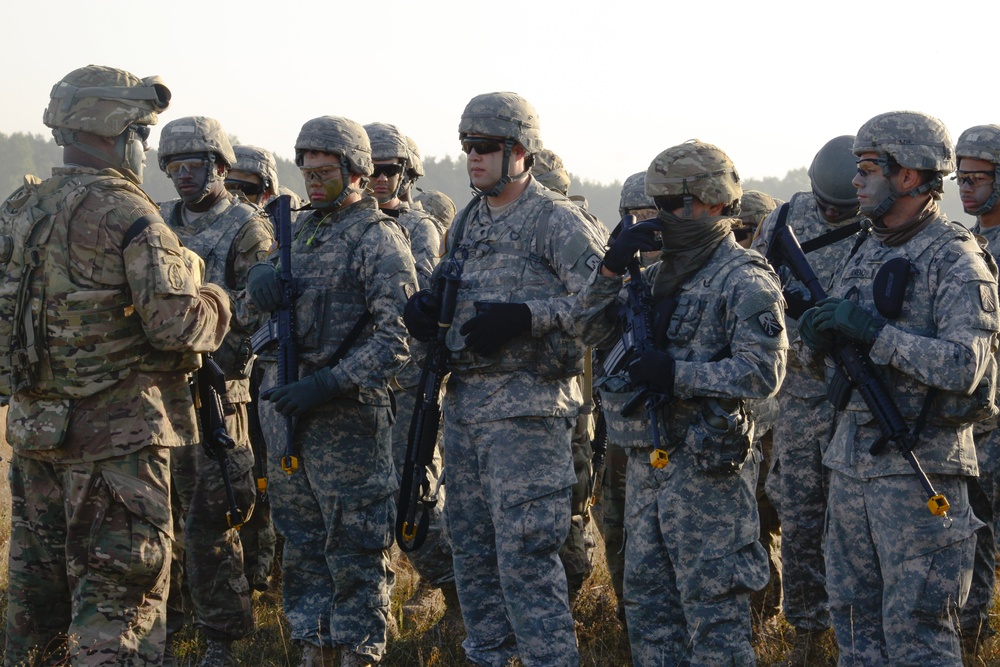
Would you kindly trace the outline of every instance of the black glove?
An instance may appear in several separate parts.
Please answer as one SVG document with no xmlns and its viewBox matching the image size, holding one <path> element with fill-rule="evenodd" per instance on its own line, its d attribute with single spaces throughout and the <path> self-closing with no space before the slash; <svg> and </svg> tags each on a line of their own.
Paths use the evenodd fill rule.
<svg viewBox="0 0 1000 667">
<path fill-rule="evenodd" d="M 661 226 L 658 220 L 654 219 L 636 223 L 634 216 L 625 216 L 620 224 L 621 230 L 617 235 L 612 235 L 611 245 L 606 252 L 602 264 L 610 271 L 621 276 L 626 272 L 629 262 L 634 258 L 636 251 L 650 251 L 662 249 L 662 243 L 656 239 L 655 234 L 661 230 Z"/>
<path fill-rule="evenodd" d="M 409 333 L 418 341 L 427 342 L 436 338 L 438 327 L 438 319 L 440 312 L 441 304 L 436 294 L 427 289 L 422 289 L 412 296 L 407 302 L 403 311 L 403 321 Z"/>
<path fill-rule="evenodd" d="M 801 339 L 808 347 L 820 353 L 825 354 L 832 349 L 834 341 L 832 332 L 828 330 L 820 330 L 817 323 L 817 318 L 821 312 L 820 307 L 813 307 L 806 310 L 798 320 L 798 332 Z"/>
<path fill-rule="evenodd" d="M 330 368 L 322 367 L 313 374 L 295 382 L 279 387 L 268 389 L 260 393 L 260 398 L 274 403 L 277 411 L 284 416 L 293 417 L 299 417 L 320 405 L 327 402 L 341 393 L 341 389 Z"/>
<path fill-rule="evenodd" d="M 465 343 L 479 355 L 488 355 L 494 353 L 515 336 L 531 330 L 531 313 L 529 307 L 522 303 L 509 303 L 475 302 L 477 315 L 461 325 L 460 333 L 466 336 Z"/>
<path fill-rule="evenodd" d="M 260 311 L 270 313 L 278 310 L 282 302 L 282 288 L 277 271 L 273 265 L 262 263 L 251 267 L 247 276 L 247 293 L 254 304 Z"/>
<path fill-rule="evenodd" d="M 644 384 L 653 391 L 664 394 L 668 399 L 673 397 L 675 373 L 675 360 L 667 353 L 654 350 L 647 350 L 635 356 L 628 365 L 627 371 L 633 384 Z"/>
</svg>

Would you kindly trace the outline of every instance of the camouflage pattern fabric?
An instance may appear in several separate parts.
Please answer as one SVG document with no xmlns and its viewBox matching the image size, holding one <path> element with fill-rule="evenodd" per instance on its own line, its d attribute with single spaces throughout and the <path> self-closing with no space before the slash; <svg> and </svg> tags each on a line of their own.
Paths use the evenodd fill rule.
<svg viewBox="0 0 1000 667">
<path fill-rule="evenodd" d="M 79 665 L 158 664 L 163 649 L 169 541 L 173 533 L 169 512 L 167 448 L 192 441 L 195 415 L 184 372 L 134 370 L 124 380 L 87 398 L 62 401 L 73 408 L 63 421 L 51 423 L 53 400 L 35 400 L 19 393 L 11 397 L 7 436 L 16 453 L 11 475 L 17 486 L 14 505 L 5 665 L 15 665 L 27 660 L 30 648 L 58 646 L 68 633 L 80 637 L 70 649 Z M 75 211 L 68 229 L 66 255 L 82 301 L 91 290 L 101 295 L 109 290 L 128 289 L 149 343 L 157 349 L 199 354 L 218 348 L 229 325 L 230 314 L 227 295 L 215 285 L 201 285 L 201 260 L 182 249 L 176 236 L 161 222 L 151 201 L 134 188 L 124 187 L 118 171 L 68 167 L 53 169 L 54 177 L 98 175 L 92 191 Z M 37 450 L 33 441 L 53 427 L 66 430 L 58 449 Z M 122 251 L 120 245 L 133 221 L 148 215 L 153 222 Z M 152 368 L 174 356 L 164 351 L 141 362 Z M 89 544 L 91 554 L 77 553 L 70 545 Z"/>
<path fill-rule="evenodd" d="M 777 279 L 757 253 L 739 247 L 731 236 L 726 236 L 699 271 L 684 282 L 676 296 L 679 304 L 667 328 L 667 351 L 676 361 L 673 415 L 658 415 L 671 461 L 659 470 L 649 464 L 652 440 L 628 440 L 624 598 L 633 658 L 636 665 L 685 664 L 697 665 L 755 664 L 750 638 L 749 591 L 762 588 L 768 581 L 767 555 L 760 544 L 755 490 L 760 456 L 755 449 L 736 475 L 703 472 L 692 445 L 705 437 L 700 396 L 764 398 L 776 392 L 784 373 L 787 342 L 782 323 L 781 300 Z M 573 312 L 586 342 L 603 346 L 620 334 L 618 317 L 608 317 L 608 307 L 614 309 L 623 280 L 596 273 L 580 293 Z M 733 357 L 709 362 L 727 344 Z M 654 276 L 659 264 L 645 270 Z M 646 417 L 637 415 L 632 421 L 642 423 Z"/>
<path fill-rule="evenodd" d="M 901 316 L 883 325 L 869 353 L 905 417 L 912 425 L 922 408 L 929 386 L 939 388 L 916 450 L 923 468 L 951 503 L 952 526 L 944 528 L 942 520 L 927 513 L 923 491 L 906 460 L 891 450 L 877 457 L 868 452 L 880 431 L 855 390 L 843 412 L 838 413 L 833 437 L 824 453 L 823 464 L 832 470 L 825 548 L 830 611 L 843 662 L 856 658 L 864 664 L 888 655 L 904 664 L 958 664 L 957 631 L 954 619 L 967 594 L 973 566 L 974 532 L 983 525 L 969 509 L 965 478 L 979 474 L 971 424 L 941 412 L 951 403 L 949 390 L 967 391 L 985 369 L 998 328 L 995 266 L 966 230 L 943 219 L 932 200 L 924 212 L 932 216 L 924 230 L 897 246 L 886 246 L 871 236 L 837 274 L 830 292 L 834 296 L 852 295 L 867 312 L 881 318 L 873 302 L 872 282 L 880 266 L 899 256 L 915 265 Z"/>
<path fill-rule="evenodd" d="M 501 666 L 515 651 L 527 665 L 574 665 L 579 659 L 568 601 L 566 576 L 557 554 L 570 526 L 570 488 L 575 481 L 570 437 L 583 400 L 576 378 L 544 379 L 538 375 L 538 359 L 518 356 L 534 349 L 530 343 L 548 334 L 573 337 L 572 297 L 599 262 L 603 244 L 576 206 L 530 179 L 523 194 L 494 219 L 484 201 L 471 211 L 463 238 L 449 240 L 469 248 L 458 299 L 469 307 L 458 310 L 453 328 L 457 330 L 472 314 L 471 302 L 477 294 L 505 292 L 504 300 L 527 303 L 531 311 L 531 332 L 509 341 L 495 358 L 485 359 L 467 349 L 461 336 L 448 342 L 461 348 L 465 366 L 454 366 L 444 404 L 447 494 L 446 505 L 454 555 L 456 581 L 468 636 L 463 645 L 470 661 Z M 511 237 L 538 241 L 534 253 L 545 259 L 548 268 L 530 284 L 517 280 L 523 271 L 539 272 L 511 243 Z M 506 369 L 497 365 L 504 357 L 513 361 Z"/>
<path fill-rule="evenodd" d="M 609 440 L 605 464 L 605 470 L 601 484 L 601 527 L 606 561 L 612 585 L 619 603 L 619 609 L 622 614 L 625 606 L 623 588 L 625 561 L 625 532 L 624 521 L 625 509 L 627 453 L 619 444 Z"/>
<path fill-rule="evenodd" d="M 170 630 L 178 630 L 182 620 L 176 617 L 183 576 L 187 578 L 196 624 L 210 639 L 237 640 L 251 633 L 254 624 L 250 604 L 250 586 L 244 572 L 243 550 L 238 529 L 228 525 L 226 515 L 228 504 L 218 462 L 207 457 L 202 446 L 194 443 L 172 451 L 172 490 L 175 521 L 183 528 L 183 545 L 175 548 L 176 559 L 184 565 L 171 574 Z M 161 204 L 161 214 L 182 241 L 205 261 L 206 280 L 226 287 L 235 316 L 223 345 L 213 356 L 227 376 L 227 393 L 223 400 L 228 433 L 237 444 L 228 454 L 228 468 L 239 508 L 247 515 L 252 513 L 257 490 L 251 471 L 254 461 L 250 447 L 247 405 L 250 399 L 249 378 L 245 376 L 246 340 L 255 328 L 256 316 L 246 321 L 248 308 L 240 304 L 248 268 L 266 258 L 273 240 L 272 225 L 264 212 L 243 202 L 227 192 L 212 207 L 187 225 L 182 200 Z"/>
<path fill-rule="evenodd" d="M 832 434 L 833 409 L 826 399 L 825 382 L 805 368 L 794 344 L 788 354 L 788 369 L 778 397 L 782 415 L 773 428 L 774 455 L 767 484 L 768 495 L 775 500 L 782 532 L 781 546 L 783 607 L 786 620 L 799 630 L 818 631 L 829 627 L 822 540 L 825 518 L 828 473 L 822 465 L 822 454 Z M 791 197 L 786 223 L 802 243 L 859 220 L 855 217 L 836 224 L 829 224 L 820 217 L 814 195 L 810 192 L 800 192 Z M 850 251 L 857 237 L 853 236 L 808 253 L 807 259 L 823 286 L 830 285 L 836 269 Z M 764 219 L 750 247 L 766 255 L 772 241 L 779 213 L 777 209 Z M 787 266 L 779 266 L 778 271 L 784 291 L 806 301 L 810 297 L 807 288 L 793 276 Z M 797 320 L 786 313 L 789 338 L 797 341 Z"/>
<path fill-rule="evenodd" d="M 285 539 L 283 558 L 283 595 L 285 614 L 291 626 L 292 638 L 319 646 L 340 646 L 378 661 L 385 649 L 390 587 L 395 579 L 388 560 L 395 520 L 394 495 L 398 487 L 391 446 L 392 418 L 387 384 L 409 356 L 401 309 L 417 289 L 417 279 L 407 242 L 393 222 L 378 213 L 376 201 L 369 197 L 326 214 L 315 211 L 297 221 L 291 250 L 294 275 L 305 287 L 295 307 L 300 341 L 300 378 L 325 365 L 365 308 L 373 314 L 373 322 L 332 372 L 343 393 L 299 419 L 296 432 L 300 469 L 293 474 L 272 474 L 270 491 L 274 523 Z M 285 449 L 285 420 L 267 400 L 257 406 L 267 443 L 270 469 L 277 472 Z M 273 357 L 263 356 L 263 389 L 275 385 L 278 371 Z"/>
</svg>

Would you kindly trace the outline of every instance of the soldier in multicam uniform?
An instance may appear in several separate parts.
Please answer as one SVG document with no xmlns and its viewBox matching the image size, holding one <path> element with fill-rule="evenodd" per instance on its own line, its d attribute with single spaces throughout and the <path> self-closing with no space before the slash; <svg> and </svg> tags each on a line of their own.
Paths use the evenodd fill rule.
<svg viewBox="0 0 1000 667">
<path fill-rule="evenodd" d="M 767 494 L 778 511 L 782 533 L 781 556 L 784 616 L 796 630 L 795 642 L 785 665 L 813 666 L 822 658 L 824 644 L 829 644 L 830 625 L 822 544 L 829 472 L 822 465 L 822 454 L 832 434 L 833 412 L 824 383 L 809 372 L 793 346 L 789 354 L 788 371 L 777 400 L 781 418 L 772 426 L 774 455 L 767 481 Z M 850 251 L 860 229 L 857 194 L 851 180 L 856 172 L 852 135 L 833 137 L 816 153 L 808 171 L 812 191 L 795 193 L 788 204 L 785 223 L 801 242 L 819 245 L 806 256 L 823 286 L 829 285 L 836 267 Z M 811 305 L 807 288 L 793 276 L 787 266 L 778 265 L 786 301 L 786 323 L 794 340 L 799 316 Z M 767 255 L 775 234 L 780 208 L 764 219 L 750 247 Z"/>
<path fill-rule="evenodd" d="M 969 500 L 975 515 L 986 524 L 976 532 L 976 554 L 973 578 L 968 600 L 961 610 L 959 616 L 965 654 L 969 660 L 979 654 L 984 640 L 995 633 L 989 622 L 989 613 L 993 605 L 996 574 L 997 524 L 1000 519 L 1000 499 L 998 481 L 1000 473 L 1000 432 L 994 419 L 975 425 L 974 432 L 980 475 L 969 479 Z M 995 206 L 1000 199 L 1000 125 L 982 125 L 970 128 L 961 134 L 956 145 L 957 169 L 956 177 L 959 182 L 959 191 L 965 212 L 976 217 L 974 232 L 988 241 L 987 249 L 995 259 L 1000 253 L 1000 207 Z"/>
<path fill-rule="evenodd" d="M 585 347 L 576 339 L 570 308 L 573 295 L 600 261 L 602 243 L 576 206 L 530 177 L 531 156 L 541 148 L 538 115 L 526 100 L 511 92 L 480 94 L 467 104 L 458 127 L 472 186 L 480 193 L 466 208 L 449 235 L 449 253 L 464 264 L 454 322 L 448 333 L 451 375 L 444 404 L 445 472 L 448 486 L 447 511 L 459 596 L 468 636 L 463 645 L 468 659 L 475 664 L 500 667 L 517 653 L 526 665 L 571 665 L 579 662 L 564 570 L 558 556 L 570 524 L 570 492 L 575 480 L 570 439 L 583 398 L 575 378 L 582 370 Z M 433 336 L 440 306 L 427 290 L 407 303 L 407 325 L 417 339 Z"/>
<path fill-rule="evenodd" d="M 250 384 L 251 406 L 247 411 L 250 441 L 254 456 L 253 472 L 257 485 L 257 490 L 253 513 L 240 529 L 240 540 L 243 546 L 244 571 L 253 590 L 266 591 L 269 587 L 276 549 L 277 537 L 271 517 L 270 501 L 266 486 L 268 477 L 266 444 L 260 425 L 258 412 L 256 408 L 262 369 L 256 364 L 251 373 Z M 225 185 L 228 191 L 257 206 L 264 206 L 282 192 L 278 179 L 276 163 L 272 153 L 264 148 L 248 145 L 233 145 L 236 163 L 226 176 Z M 298 207 L 294 199 L 291 206 Z"/>
<path fill-rule="evenodd" d="M 726 154 L 714 146 L 695 140 L 667 149 L 655 158 L 646 173 L 645 193 L 653 197 L 659 212 L 657 218 L 620 230 L 608 250 L 600 270 L 580 293 L 574 311 L 586 341 L 605 346 L 621 331 L 607 309 L 616 307 L 623 274 L 637 251 L 661 247 L 655 232 L 662 232 L 661 261 L 645 271 L 656 315 L 653 348 L 635 354 L 626 369 L 633 387 L 645 386 L 665 399 L 655 410 L 663 442 L 633 437 L 623 444 L 628 448 L 624 596 L 633 661 L 640 666 L 671 664 L 708 665 L 754 665 L 756 660 L 750 641 L 749 591 L 761 589 L 767 582 L 767 557 L 760 544 L 755 491 L 760 456 L 753 446 L 753 419 L 746 402 L 775 394 L 784 375 L 786 339 L 782 322 L 780 287 L 776 277 L 760 255 L 737 245 L 731 231 L 741 192 L 738 173 Z M 608 411 L 622 408 L 621 402 L 605 406 Z M 633 420 L 648 420 L 647 409 Z"/>
<path fill-rule="evenodd" d="M 160 204 L 160 215 L 183 242 L 206 262 L 206 280 L 226 289 L 234 316 L 224 344 L 212 354 L 226 376 L 226 392 L 222 399 L 227 429 L 237 446 L 228 453 L 228 468 L 237 504 L 247 517 L 253 512 L 256 488 L 252 472 L 254 461 L 250 441 L 247 408 L 250 398 L 249 336 L 256 327 L 258 316 L 237 305 L 250 267 L 265 258 L 273 241 L 272 226 L 264 212 L 228 191 L 224 183 L 237 158 L 225 132 L 217 120 L 197 115 L 170 121 L 160 133 L 158 164 L 171 180 L 181 198 Z M 231 643 L 252 633 L 254 625 L 250 601 L 250 587 L 245 571 L 239 525 L 230 525 L 226 492 L 218 462 L 194 441 L 189 446 L 171 450 L 175 520 L 183 529 L 183 546 L 175 551 L 170 604 L 174 613 L 184 577 L 192 603 L 196 625 L 207 636 L 207 650 L 200 667 L 213 667 L 233 664 Z M 173 614 L 167 631 L 173 635 L 183 623 L 183 615 Z M 168 641 L 167 664 L 173 664 L 173 643 Z"/>
<path fill-rule="evenodd" d="M 274 358 L 263 355 L 264 377 L 259 408 L 272 469 L 278 469 L 285 449 L 285 417 L 297 419 L 295 441 L 301 467 L 294 473 L 271 476 L 271 498 L 274 523 L 285 539 L 282 563 L 284 608 L 295 640 L 302 646 L 302 667 L 333 666 L 340 649 L 340 665 L 352 666 L 378 663 L 385 649 L 390 589 L 394 579 L 388 552 L 393 540 L 397 483 L 391 448 L 392 410 L 388 385 L 410 355 L 401 315 L 405 301 L 417 291 L 417 277 L 406 239 L 392 220 L 378 211 L 377 201 L 363 193 L 373 170 L 370 143 L 362 126 L 346 118 L 325 116 L 305 122 L 294 146 L 310 197 L 311 209 L 297 218 L 291 250 L 291 268 L 299 292 L 295 306 L 299 381 L 276 388 L 278 370 Z M 247 292 L 262 312 L 274 312 L 281 304 L 281 291 L 274 263 L 263 263 L 251 268 Z M 330 366 L 333 355 L 360 321 L 360 334 L 338 364 Z"/>
<path fill-rule="evenodd" d="M 440 191 L 428 190 L 420 190 L 414 201 L 420 205 L 422 209 L 432 214 L 437 221 L 443 237 L 447 230 L 450 226 L 457 212 L 457 209 L 452 199 Z"/>
<path fill-rule="evenodd" d="M 406 139 L 396 126 L 384 123 L 372 123 L 365 126 L 372 150 L 373 172 L 369 187 L 379 204 L 380 211 L 393 218 L 406 231 L 420 287 L 427 288 L 439 259 L 442 239 L 437 223 L 431 214 L 402 202 L 399 196 L 405 182 L 410 180 L 405 171 L 409 169 L 411 152 Z M 445 489 L 441 487 L 434 506 L 428 506 L 428 528 L 425 541 L 420 548 L 409 553 L 407 557 L 421 579 L 418 590 L 404 607 L 409 617 L 425 613 L 443 599 L 449 614 L 448 622 L 460 622 L 451 551 L 444 525 Z M 411 358 L 401 372 L 396 375 L 394 386 L 398 418 L 393 426 L 392 445 L 396 470 L 402 473 L 406 459 L 410 419 L 415 407 L 416 389 L 420 374 L 420 359 Z M 427 467 L 427 475 L 431 488 L 436 488 L 443 468 L 440 443 Z"/>
<path fill-rule="evenodd" d="M 15 452 L 10 472 L 13 501 L 5 664 L 160 665 L 163 655 L 171 537 L 169 449 L 192 441 L 196 431 L 192 398 L 185 375 L 198 366 L 197 353 L 214 351 L 222 341 L 230 321 L 229 298 L 217 285 L 201 284 L 203 264 L 162 221 L 153 202 L 140 188 L 149 128 L 169 103 L 170 92 L 156 76 L 142 80 L 123 70 L 91 65 L 71 72 L 55 85 L 43 119 L 64 151 L 64 163 L 44 183 L 32 178 L 4 204 L 0 217 L 6 275 L 0 294 L 2 339 L 13 344 L 0 358 L 0 393 L 11 396 L 6 435 Z M 25 265 L 27 244 L 35 261 Z"/>
<path fill-rule="evenodd" d="M 993 359 L 998 328 L 996 265 L 966 229 L 945 220 L 938 207 L 943 177 L 955 168 L 954 154 L 948 130 L 935 118 L 916 112 L 889 112 L 872 118 L 859 129 L 852 152 L 858 157 L 855 182 L 862 212 L 871 220 L 871 232 L 836 270 L 828 298 L 806 311 L 798 321 L 798 334 L 815 360 L 821 361 L 836 335 L 849 338 L 866 351 L 917 440 L 915 452 L 937 490 L 951 502 L 948 519 L 929 514 L 922 488 L 911 466 L 892 443 L 878 455 L 869 452 L 881 432 L 857 389 L 850 392 L 844 410 L 836 412 L 834 432 L 822 456 L 830 473 L 824 551 L 830 612 L 843 664 L 962 665 L 955 618 L 968 593 L 979 521 L 970 509 L 966 479 L 979 473 L 971 423 L 996 410 L 992 392 L 982 383 L 989 368 L 991 383 L 996 381 Z M 895 291 L 874 286 L 897 284 L 904 281 Z"/>
</svg>

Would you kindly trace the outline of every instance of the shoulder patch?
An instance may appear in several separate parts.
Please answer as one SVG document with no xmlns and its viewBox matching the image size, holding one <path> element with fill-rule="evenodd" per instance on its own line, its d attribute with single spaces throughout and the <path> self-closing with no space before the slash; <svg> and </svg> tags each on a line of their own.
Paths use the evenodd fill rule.
<svg viewBox="0 0 1000 667">
<path fill-rule="evenodd" d="M 984 312 L 993 312 L 997 309 L 996 295 L 989 285 L 985 284 L 981 284 L 979 287 L 980 301 Z"/>
<path fill-rule="evenodd" d="M 777 316 L 770 310 L 762 311 L 756 318 L 764 334 L 771 338 L 775 338 L 780 335 L 784 328 L 783 324 Z"/>
</svg>

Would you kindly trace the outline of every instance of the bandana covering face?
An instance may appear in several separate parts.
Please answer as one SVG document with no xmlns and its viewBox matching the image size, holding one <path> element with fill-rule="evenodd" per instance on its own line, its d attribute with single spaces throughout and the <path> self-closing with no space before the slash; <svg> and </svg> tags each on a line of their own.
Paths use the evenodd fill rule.
<svg viewBox="0 0 1000 667">
<path fill-rule="evenodd" d="M 936 201 L 930 198 L 922 211 L 916 217 L 900 226 L 891 228 L 885 227 L 882 219 L 873 222 L 872 233 L 879 241 L 890 247 L 899 246 L 911 239 L 926 227 L 933 218 L 937 216 L 939 210 Z"/>
<path fill-rule="evenodd" d="M 731 233 L 733 221 L 729 216 L 711 216 L 694 220 L 685 220 L 662 210 L 657 217 L 663 223 L 662 240 L 661 265 L 655 280 L 652 293 L 657 301 L 675 294 L 686 280 L 695 274 L 709 259 L 723 239 Z"/>
</svg>

